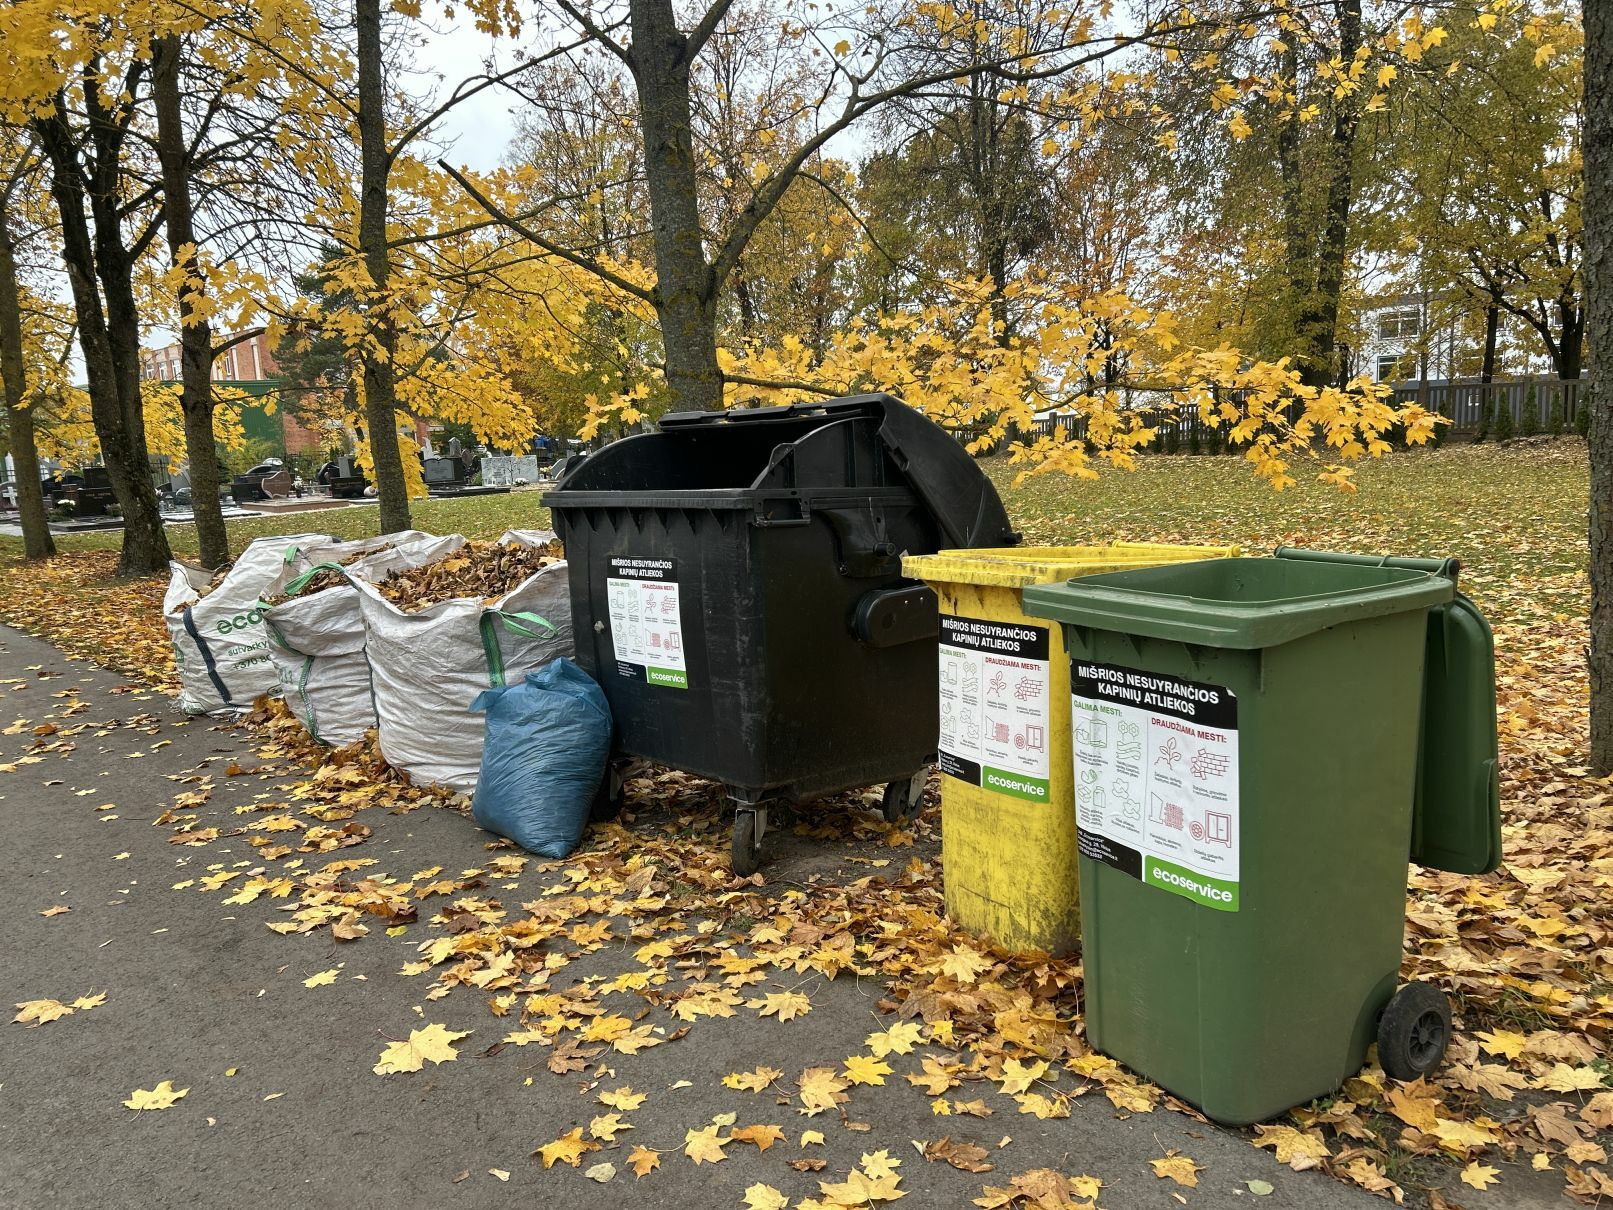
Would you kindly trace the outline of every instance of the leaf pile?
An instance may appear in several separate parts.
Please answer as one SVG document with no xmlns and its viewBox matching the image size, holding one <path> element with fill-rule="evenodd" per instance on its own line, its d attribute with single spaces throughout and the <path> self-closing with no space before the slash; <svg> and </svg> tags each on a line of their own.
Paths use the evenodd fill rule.
<svg viewBox="0 0 1613 1210">
<path fill-rule="evenodd" d="M 563 559 L 562 545 L 556 540 L 536 547 L 492 542 L 470 542 L 445 558 L 422 566 L 396 571 L 376 586 L 387 599 L 406 612 L 416 612 L 445 601 L 460 598 L 492 599 L 504 596 L 537 572 Z"/>
<path fill-rule="evenodd" d="M 61 554 L 32 564 L 16 559 L 0 562 L 0 621 L 45 638 L 70 655 L 163 690 L 177 690 L 171 641 L 161 611 L 167 576 L 117 579 L 118 556 L 115 551 L 94 550 Z"/>
<path fill-rule="evenodd" d="M 296 597 L 311 596 L 327 589 L 344 586 L 350 583 L 347 577 L 339 570 L 328 568 L 313 573 L 295 595 L 283 590 L 264 599 L 269 606 L 279 605 Z M 354 562 L 363 557 L 362 553 L 344 561 L 343 565 Z"/>
</svg>

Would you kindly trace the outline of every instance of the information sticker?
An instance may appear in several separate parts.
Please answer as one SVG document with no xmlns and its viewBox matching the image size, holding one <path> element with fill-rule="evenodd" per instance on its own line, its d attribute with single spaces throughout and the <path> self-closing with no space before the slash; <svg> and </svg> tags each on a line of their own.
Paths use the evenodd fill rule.
<svg viewBox="0 0 1613 1210">
<path fill-rule="evenodd" d="M 1220 911 L 1238 911 L 1240 831 L 1237 701 L 1229 689 L 1122 666 L 1073 659 L 1071 665 L 1073 743 L 1077 825 L 1081 853 L 1161 889 Z"/>
<path fill-rule="evenodd" d="M 1048 628 L 942 614 L 940 620 L 939 654 L 940 714 L 939 764 L 944 774 L 991 791 L 1039 802 L 1049 801 L 1049 633 Z"/>
<path fill-rule="evenodd" d="M 653 684 L 687 690 L 688 684 L 675 559 L 664 558 L 611 557 L 607 582 L 607 601 L 618 673 Z"/>
</svg>

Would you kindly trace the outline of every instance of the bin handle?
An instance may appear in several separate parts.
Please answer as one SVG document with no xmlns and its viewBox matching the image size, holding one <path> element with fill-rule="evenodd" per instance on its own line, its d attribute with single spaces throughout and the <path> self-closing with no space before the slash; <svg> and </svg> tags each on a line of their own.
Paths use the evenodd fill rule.
<svg viewBox="0 0 1613 1210">
<path fill-rule="evenodd" d="M 1442 558 L 1426 558 L 1384 555 L 1380 556 L 1324 551 L 1284 546 L 1279 546 L 1273 552 L 1273 557 L 1297 560 L 1384 567 L 1420 571 L 1450 579 L 1453 583 L 1457 581 L 1460 569 L 1460 561 L 1454 557 Z"/>
</svg>

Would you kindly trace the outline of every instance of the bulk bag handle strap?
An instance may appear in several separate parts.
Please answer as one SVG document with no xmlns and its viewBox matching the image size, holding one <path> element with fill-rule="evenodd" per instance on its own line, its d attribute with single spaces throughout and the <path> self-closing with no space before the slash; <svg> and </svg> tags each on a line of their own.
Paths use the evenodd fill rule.
<svg viewBox="0 0 1613 1210">
<path fill-rule="evenodd" d="M 495 688 L 501 688 L 506 684 L 504 662 L 495 624 L 500 622 L 508 630 L 525 637 L 542 640 L 552 639 L 558 635 L 558 629 L 543 616 L 527 611 L 508 611 L 491 609 L 483 613 L 479 625 L 484 652 L 487 661 L 490 684 Z"/>
</svg>

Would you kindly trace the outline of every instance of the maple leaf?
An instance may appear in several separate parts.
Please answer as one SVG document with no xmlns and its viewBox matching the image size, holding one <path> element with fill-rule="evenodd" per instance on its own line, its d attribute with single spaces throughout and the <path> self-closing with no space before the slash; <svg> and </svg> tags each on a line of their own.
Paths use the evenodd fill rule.
<svg viewBox="0 0 1613 1210">
<path fill-rule="evenodd" d="M 911 1052 L 922 1038 L 921 1026 L 913 1022 L 899 1022 L 883 1032 L 870 1034 L 865 1043 L 876 1058 L 882 1058 L 889 1054 L 905 1055 Z"/>
<path fill-rule="evenodd" d="M 803 1072 L 798 1085 L 798 1094 L 808 1117 L 845 1101 L 844 1090 L 847 1086 L 831 1068 L 809 1068 Z"/>
<path fill-rule="evenodd" d="M 826 1145 L 825 1136 L 819 1131 L 809 1130 L 803 1132 L 800 1139 L 799 1144 L 803 1148 L 810 1145 L 817 1145 L 821 1146 Z"/>
<path fill-rule="evenodd" d="M 655 1026 L 646 1024 L 636 1028 L 625 1034 L 614 1039 L 611 1044 L 612 1049 L 620 1053 L 632 1055 L 650 1047 L 661 1045 L 665 1039 L 655 1036 Z"/>
<path fill-rule="evenodd" d="M 439 1064 L 458 1059 L 454 1043 L 469 1035 L 471 1031 L 452 1031 L 439 1024 L 433 1023 L 411 1031 L 407 1040 L 390 1042 L 372 1069 L 378 1075 L 415 1072 L 421 1070 L 425 1062 Z"/>
<path fill-rule="evenodd" d="M 746 1000 L 746 1006 L 759 1009 L 759 1015 L 763 1017 L 774 1015 L 782 1023 L 807 1014 L 811 1009 L 810 999 L 806 995 L 793 992 L 772 993 L 760 999 Z"/>
<path fill-rule="evenodd" d="M 981 972 L 989 970 L 992 964 L 974 949 L 962 944 L 956 944 L 940 961 L 938 965 L 939 971 L 961 983 L 974 983 Z"/>
<path fill-rule="evenodd" d="M 76 999 L 72 1002 L 71 1009 L 78 1011 L 87 1011 L 102 1005 L 107 1001 L 107 992 L 87 994 Z"/>
<path fill-rule="evenodd" d="M 684 1154 L 696 1164 L 721 1162 L 727 1158 L 723 1149 L 731 1139 L 718 1137 L 719 1126 L 712 1125 L 698 1130 L 690 1129 L 686 1131 Z"/>
<path fill-rule="evenodd" d="M 893 1174 L 876 1178 L 854 1169 L 843 1183 L 819 1182 L 820 1191 L 830 1204 L 837 1207 L 863 1207 L 878 1201 L 894 1201 L 906 1195 L 898 1186 L 900 1178 Z"/>
<path fill-rule="evenodd" d="M 1459 1175 L 1462 1182 L 1479 1191 L 1483 1191 L 1496 1182 L 1499 1176 L 1499 1169 L 1489 1166 L 1480 1165 L 1476 1160 L 1467 1164 L 1461 1171 Z"/>
<path fill-rule="evenodd" d="M 613 1112 L 609 1114 L 596 1116 L 590 1122 L 589 1133 L 593 1138 L 613 1143 L 616 1134 L 633 1128 L 630 1124 L 622 1121 L 619 1113 Z"/>
<path fill-rule="evenodd" d="M 1173 1151 L 1167 1153 L 1166 1157 L 1150 1160 L 1150 1165 L 1158 1179 L 1169 1179 L 1184 1187 L 1196 1187 L 1198 1183 L 1197 1173 L 1203 1170 L 1202 1166 L 1196 1165 L 1190 1157 Z"/>
<path fill-rule="evenodd" d="M 1061 1095 L 1050 1097 L 1040 1094 L 1024 1094 L 1016 1098 L 1020 1113 L 1032 1115 L 1041 1120 L 1065 1118 L 1070 1116 L 1068 1098 Z"/>
<path fill-rule="evenodd" d="M 599 1143 L 583 1138 L 582 1127 L 576 1127 L 559 1138 L 538 1148 L 534 1154 L 541 1158 L 544 1169 L 548 1169 L 558 1162 L 562 1162 L 574 1168 L 578 1166 L 583 1155 L 600 1149 Z"/>
<path fill-rule="evenodd" d="M 774 1187 L 761 1183 L 756 1183 L 748 1187 L 744 1193 L 744 1203 L 748 1210 L 784 1210 L 788 1205 L 788 1198 Z"/>
<path fill-rule="evenodd" d="M 1487 1146 L 1499 1140 L 1498 1132 L 1489 1128 L 1496 1124 L 1482 1118 L 1472 1121 L 1458 1121 L 1438 1117 L 1432 1132 L 1441 1148 L 1459 1157 L 1463 1157 L 1469 1151 Z"/>
<path fill-rule="evenodd" d="M 1604 1088 L 1604 1082 L 1601 1073 L 1589 1066 L 1576 1068 L 1564 1063 L 1557 1063 L 1543 1076 L 1533 1082 L 1533 1087 L 1561 1092 L 1584 1091 Z"/>
<path fill-rule="evenodd" d="M 53 1021 L 72 1014 L 73 1008 L 53 999 L 38 999 L 16 1003 L 15 1007 L 20 1011 L 12 1018 L 13 1023 L 21 1023 L 35 1026 Z"/>
<path fill-rule="evenodd" d="M 764 1152 L 774 1143 L 785 1141 L 785 1134 L 778 1125 L 751 1125 L 731 1132 L 730 1141 L 748 1142 L 757 1146 L 758 1150 Z"/>
<path fill-rule="evenodd" d="M 629 1156 L 627 1162 L 633 1169 L 637 1178 L 641 1178 L 660 1166 L 660 1154 L 644 1146 L 636 1146 Z"/>
<path fill-rule="evenodd" d="M 884 1075 L 891 1074 L 892 1070 L 888 1065 L 877 1059 L 870 1056 L 855 1055 L 848 1058 L 844 1065 L 844 1074 L 851 1083 L 857 1085 L 884 1085 Z"/>
<path fill-rule="evenodd" d="M 303 987 L 312 988 L 329 985 L 335 982 L 340 973 L 338 969 L 329 969 L 310 976 L 302 981 Z"/>
<path fill-rule="evenodd" d="M 961 1066 L 954 1063 L 950 1065 L 932 1056 L 925 1056 L 922 1061 L 923 1073 L 907 1073 L 904 1077 L 907 1082 L 923 1090 L 928 1096 L 937 1097 L 951 1088 L 956 1086 L 961 1082 L 954 1074 Z"/>
<path fill-rule="evenodd" d="M 761 1093 L 776 1080 L 781 1079 L 784 1073 L 777 1069 L 764 1066 L 750 1072 L 732 1073 L 724 1076 L 722 1080 L 723 1085 L 731 1089 Z"/>
<path fill-rule="evenodd" d="M 1581 1108 L 1579 1116 L 1596 1129 L 1605 1130 L 1613 1127 L 1613 1092 L 1598 1092 Z"/>
<path fill-rule="evenodd" d="M 1504 1030 L 1490 1032 L 1479 1031 L 1476 1036 L 1482 1049 L 1491 1055 L 1500 1055 L 1510 1059 L 1517 1059 L 1522 1053 L 1528 1041 L 1526 1035 Z"/>
<path fill-rule="evenodd" d="M 954 1142 L 949 1135 L 924 1146 L 922 1153 L 925 1159 L 933 1162 L 942 1161 L 960 1170 L 975 1173 L 981 1173 L 993 1170 L 993 1164 L 984 1162 L 989 1154 L 986 1149 L 976 1144 L 964 1142 Z"/>
<path fill-rule="evenodd" d="M 1016 1095 L 1028 1091 L 1031 1084 L 1045 1075 L 1049 1066 L 1044 1060 L 1022 1065 L 1018 1060 L 1009 1059 L 1003 1066 L 1003 1076 L 1000 1090 L 1006 1095 Z"/>
<path fill-rule="evenodd" d="M 902 1162 L 890 1155 L 888 1149 L 882 1149 L 873 1153 L 863 1153 L 860 1158 L 860 1168 L 869 1178 L 880 1179 L 893 1175 Z"/>
<path fill-rule="evenodd" d="M 66 905 L 56 905 L 48 909 L 42 911 L 38 914 L 43 917 L 52 917 L 70 912 L 72 910 L 70 906 Z"/>
<path fill-rule="evenodd" d="M 601 1103 L 611 1108 L 625 1112 L 636 1110 L 642 1106 L 646 1099 L 646 1095 L 634 1092 L 630 1087 L 625 1086 L 619 1089 L 599 1094 L 598 1099 Z"/>
<path fill-rule="evenodd" d="M 1287 1164 L 1294 1171 L 1304 1171 L 1317 1166 L 1331 1154 L 1322 1139 L 1287 1125 L 1256 1125 L 1258 1137 L 1254 1145 L 1258 1147 L 1272 1147 L 1279 1162 Z"/>
<path fill-rule="evenodd" d="M 168 1109 L 187 1094 L 189 1089 L 174 1089 L 172 1081 L 165 1079 L 150 1090 L 135 1089 L 128 1098 L 121 1103 L 126 1107 L 136 1111 L 152 1111 Z"/>
<path fill-rule="evenodd" d="M 606 1183 L 613 1179 L 616 1174 L 615 1166 L 607 1161 L 592 1166 L 584 1172 L 585 1177 L 598 1183 Z"/>
</svg>

